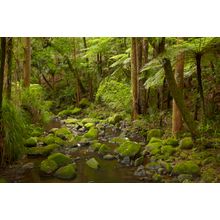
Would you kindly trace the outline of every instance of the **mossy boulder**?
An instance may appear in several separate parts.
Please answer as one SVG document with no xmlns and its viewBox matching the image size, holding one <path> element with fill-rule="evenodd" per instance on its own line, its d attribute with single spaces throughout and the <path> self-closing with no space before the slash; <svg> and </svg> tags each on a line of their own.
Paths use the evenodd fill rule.
<svg viewBox="0 0 220 220">
<path fill-rule="evenodd" d="M 68 118 L 62 121 L 66 124 L 76 124 L 78 121 L 78 119 L 74 118 Z"/>
<path fill-rule="evenodd" d="M 184 162 L 180 162 L 175 165 L 173 171 L 176 174 L 184 174 L 199 175 L 200 173 L 200 169 L 199 167 L 195 162 L 191 161 L 182 161 Z"/>
<path fill-rule="evenodd" d="M 144 160 L 144 156 L 142 156 L 138 158 L 134 161 L 134 166 L 139 166 L 139 165 L 143 164 Z"/>
<path fill-rule="evenodd" d="M 209 168 L 205 170 L 201 173 L 201 178 L 202 182 L 210 183 L 212 182 L 216 182 L 217 178 L 217 174 L 216 170 L 212 168 Z"/>
<path fill-rule="evenodd" d="M 152 143 L 148 143 L 148 145 L 144 148 L 152 155 L 160 154 L 161 152 L 161 150 L 162 142 L 156 142 Z"/>
<path fill-rule="evenodd" d="M 159 138 L 161 138 L 163 134 L 163 131 L 160 129 L 152 129 L 148 131 L 147 132 L 147 141 L 150 141 L 152 137 Z"/>
<path fill-rule="evenodd" d="M 190 174 L 180 174 L 178 177 L 178 181 L 182 183 L 185 182 L 191 182 L 193 180 L 193 176 Z"/>
<path fill-rule="evenodd" d="M 187 137 L 183 138 L 181 141 L 180 139 L 179 145 L 181 149 L 192 149 L 193 147 L 193 141 L 191 137 Z"/>
<path fill-rule="evenodd" d="M 121 157 L 126 157 L 126 156 L 130 157 L 134 157 L 135 156 L 140 152 L 141 146 L 139 143 L 134 142 L 130 141 L 127 141 L 123 143 L 115 150 Z"/>
<path fill-rule="evenodd" d="M 71 140 L 69 139 L 73 138 L 72 132 L 67 128 L 65 127 L 61 127 L 63 128 L 60 128 L 55 131 L 55 136 L 56 136 L 64 140 Z"/>
<path fill-rule="evenodd" d="M 155 162 L 150 162 L 145 165 L 145 168 L 152 171 L 157 171 L 160 167 L 161 169 L 161 166 L 159 162 L 153 161 Z"/>
<path fill-rule="evenodd" d="M 67 180 L 72 179 L 76 177 L 76 166 L 74 164 L 70 164 L 59 168 L 55 173 L 54 176 L 58 178 Z"/>
<path fill-rule="evenodd" d="M 56 162 L 59 168 L 60 167 L 70 164 L 71 162 L 72 164 L 72 159 L 68 156 L 65 155 L 61 153 L 55 153 L 51 155 L 47 158 L 50 160 L 52 160 Z"/>
<path fill-rule="evenodd" d="M 87 159 L 86 163 L 89 167 L 94 169 L 98 169 L 100 166 L 98 162 L 95 158 L 92 158 L 88 160 Z"/>
<path fill-rule="evenodd" d="M 77 108 L 77 107 L 73 109 L 69 109 L 63 110 L 62 111 L 58 113 L 58 116 L 62 117 L 67 116 L 76 115 L 80 113 L 81 112 L 81 108 Z"/>
<path fill-rule="evenodd" d="M 79 103 L 79 107 L 84 108 L 89 106 L 90 104 L 89 100 L 86 98 L 82 98 Z"/>
<path fill-rule="evenodd" d="M 174 154 L 176 151 L 176 150 L 173 146 L 169 145 L 165 145 L 161 147 L 161 153 L 169 156 Z"/>
<path fill-rule="evenodd" d="M 88 132 L 84 134 L 84 137 L 87 138 L 92 139 L 96 139 L 98 136 L 98 130 L 96 128 L 92 127 L 91 127 Z"/>
<path fill-rule="evenodd" d="M 24 145 L 26 146 L 24 147 L 35 147 L 37 144 L 37 137 L 31 137 L 26 140 Z"/>
<path fill-rule="evenodd" d="M 48 174 L 50 174 L 54 172 L 58 167 L 57 163 L 53 160 L 45 159 L 47 160 L 43 160 L 40 165 L 40 169 L 43 173 Z"/>
<path fill-rule="evenodd" d="M 113 116 L 108 118 L 108 123 L 112 124 L 116 124 L 122 120 L 123 119 L 122 115 L 118 114 L 114 114 Z"/>
<path fill-rule="evenodd" d="M 51 145 L 36 147 L 30 148 L 26 148 L 26 151 L 27 155 L 32 156 L 47 156 L 52 152 L 60 146 L 56 144 L 49 144 Z"/>
<path fill-rule="evenodd" d="M 170 145 L 175 147 L 178 146 L 179 143 L 177 139 L 175 138 L 170 137 L 170 138 L 165 139 L 163 142 L 164 145 Z"/>
<path fill-rule="evenodd" d="M 117 144 L 121 144 L 125 142 L 129 141 L 129 139 L 124 137 L 119 137 L 121 136 L 117 137 L 113 137 L 111 140 L 111 142 Z"/>
<path fill-rule="evenodd" d="M 111 148 L 105 144 L 102 144 L 98 151 L 98 154 L 102 154 L 103 155 L 109 153 L 111 150 Z"/>
<path fill-rule="evenodd" d="M 65 145 L 65 141 L 60 138 L 53 135 L 54 134 L 50 134 L 45 137 L 41 138 L 41 141 L 45 144 L 47 145 L 52 144 Z"/>
<path fill-rule="evenodd" d="M 43 133 L 43 129 L 39 127 L 35 127 L 32 132 L 31 135 L 33 137 L 38 137 L 42 135 Z"/>
<path fill-rule="evenodd" d="M 209 164 L 214 164 L 214 166 L 217 162 L 216 158 L 212 156 L 211 156 L 209 157 L 208 157 L 202 161 L 202 164 L 203 166 Z"/>
<path fill-rule="evenodd" d="M 158 142 L 162 144 L 162 140 L 159 138 L 152 137 L 149 142 L 150 143 L 158 143 Z"/>
<path fill-rule="evenodd" d="M 87 123 L 83 126 L 87 129 L 91 129 L 90 128 L 95 126 L 95 124 L 93 123 Z"/>
</svg>

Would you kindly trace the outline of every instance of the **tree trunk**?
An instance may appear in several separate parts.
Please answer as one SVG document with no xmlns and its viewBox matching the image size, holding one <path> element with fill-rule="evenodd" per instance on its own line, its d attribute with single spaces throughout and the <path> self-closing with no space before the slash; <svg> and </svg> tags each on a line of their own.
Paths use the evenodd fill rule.
<svg viewBox="0 0 220 220">
<path fill-rule="evenodd" d="M 178 55 L 177 56 L 176 66 L 175 71 L 175 78 L 177 86 L 179 88 L 180 94 L 181 92 L 183 97 L 183 84 L 184 66 L 184 54 L 183 52 Z M 172 131 L 173 135 L 175 135 L 181 131 L 183 126 L 182 117 L 180 110 L 179 110 L 175 101 L 176 100 L 173 100 L 173 104 L 172 119 Z"/>
<path fill-rule="evenodd" d="M 198 134 L 197 129 L 195 125 L 194 121 L 185 105 L 184 100 L 183 94 L 179 88 L 177 86 L 172 69 L 171 63 L 169 59 L 165 58 L 163 58 L 163 66 L 165 73 L 166 79 L 167 79 L 170 91 L 176 103 L 176 104 L 182 115 L 183 119 L 187 126 L 194 139 Z"/>
<path fill-rule="evenodd" d="M 10 37 L 8 39 L 7 55 L 7 64 L 8 68 L 7 77 L 6 95 L 9 100 L 11 99 L 11 88 L 12 72 L 12 57 L 13 43 L 13 39 L 14 38 Z"/>
<path fill-rule="evenodd" d="M 134 36 L 131 40 L 131 72 L 131 76 L 132 94 L 132 120 L 136 120 L 138 116 L 138 80 L 137 63 L 137 49 L 136 51 L 137 44 L 137 40 Z"/>
<path fill-rule="evenodd" d="M 25 40 L 25 53 L 24 70 L 24 87 L 28 88 L 30 86 L 30 82 L 31 68 L 31 38 L 27 37 L 23 40 Z"/>
</svg>

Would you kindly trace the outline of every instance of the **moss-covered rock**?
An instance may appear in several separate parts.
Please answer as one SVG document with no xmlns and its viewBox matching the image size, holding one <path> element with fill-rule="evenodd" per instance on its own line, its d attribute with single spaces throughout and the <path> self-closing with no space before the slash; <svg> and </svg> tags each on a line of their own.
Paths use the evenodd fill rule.
<svg viewBox="0 0 220 220">
<path fill-rule="evenodd" d="M 108 118 L 108 122 L 111 124 L 116 124 L 122 120 L 123 119 L 122 115 L 118 114 L 114 114 L 113 116 Z"/>
<path fill-rule="evenodd" d="M 91 149 L 92 147 L 93 151 L 98 151 L 102 145 L 102 144 L 97 141 L 93 142 L 91 145 Z"/>
<path fill-rule="evenodd" d="M 74 118 L 68 118 L 62 121 L 65 123 L 68 124 L 76 124 L 78 121 L 78 119 Z"/>
<path fill-rule="evenodd" d="M 89 100 L 86 98 L 82 98 L 79 103 L 79 107 L 84 108 L 89 106 L 90 104 Z"/>
<path fill-rule="evenodd" d="M 98 151 L 98 153 L 103 155 L 109 153 L 111 150 L 111 148 L 105 144 L 102 144 Z"/>
<path fill-rule="evenodd" d="M 179 145 L 181 149 L 189 149 L 193 148 L 193 142 L 191 137 L 187 137 L 183 138 L 181 141 L 180 139 Z"/>
<path fill-rule="evenodd" d="M 46 146 L 41 147 L 43 146 L 40 147 L 26 148 L 26 151 L 27 155 L 32 156 L 47 156 L 52 152 L 60 146 L 56 144 L 51 144 Z"/>
<path fill-rule="evenodd" d="M 144 148 L 152 155 L 160 154 L 161 153 L 161 149 L 160 151 L 162 144 L 162 142 L 153 142 L 155 143 L 150 143 Z"/>
<path fill-rule="evenodd" d="M 162 140 L 160 138 L 152 137 L 149 142 L 149 144 L 154 143 L 158 143 L 158 142 L 162 144 Z"/>
<path fill-rule="evenodd" d="M 71 162 L 72 164 L 72 159 L 68 156 L 65 155 L 61 153 L 55 153 L 51 155 L 47 158 L 50 160 L 52 160 L 56 162 L 59 168 L 60 167 L 70 164 Z"/>
<path fill-rule="evenodd" d="M 88 160 L 87 159 L 86 163 L 89 167 L 94 169 L 98 169 L 100 166 L 98 162 L 95 158 L 92 158 Z"/>
<path fill-rule="evenodd" d="M 184 162 L 180 162 L 175 165 L 173 170 L 175 174 L 184 174 L 199 175 L 200 173 L 200 169 L 199 167 L 195 162 L 191 161 L 182 161 Z"/>
<path fill-rule="evenodd" d="M 103 159 L 107 160 L 111 160 L 115 159 L 115 156 L 110 154 L 107 154 L 103 156 Z"/>
<path fill-rule="evenodd" d="M 93 123 L 87 123 L 83 126 L 87 129 L 91 129 L 90 128 L 95 126 L 95 124 Z"/>
<path fill-rule="evenodd" d="M 54 176 L 58 178 L 67 180 L 72 179 L 76 177 L 76 166 L 74 164 L 70 164 L 65 166 L 64 166 L 60 168 L 55 172 Z"/>
<path fill-rule="evenodd" d="M 35 147 L 37 144 L 37 137 L 31 137 L 26 140 L 24 145 L 26 146 L 24 147 Z"/>
<path fill-rule="evenodd" d="M 134 166 L 139 166 L 139 165 L 143 164 L 144 160 L 144 156 L 142 156 L 138 158 L 134 161 Z"/>
<path fill-rule="evenodd" d="M 72 132 L 67 128 L 65 127 L 61 127 L 63 128 L 60 128 L 55 131 L 55 136 L 56 136 L 64 140 L 71 140 L 69 139 L 73 138 Z"/>
<path fill-rule="evenodd" d="M 161 138 L 163 134 L 163 131 L 160 129 L 152 129 L 148 131 L 147 134 L 147 141 L 150 141 L 152 137 L 159 138 Z"/>
<path fill-rule="evenodd" d="M 185 182 L 191 182 L 193 180 L 193 176 L 189 174 L 180 174 L 178 177 L 178 181 L 182 183 Z"/>
<path fill-rule="evenodd" d="M 128 156 L 129 157 L 133 157 L 139 153 L 141 148 L 141 145 L 138 143 L 130 141 L 127 141 L 123 143 L 115 150 L 118 154 L 119 153 L 120 156 L 124 157 Z"/>
<path fill-rule="evenodd" d="M 217 174 L 216 170 L 212 168 L 209 168 L 205 170 L 201 173 L 201 178 L 202 182 L 210 183 L 212 182 L 216 182 L 217 178 Z"/>
<path fill-rule="evenodd" d="M 62 117 L 67 116 L 76 115 L 80 113 L 81 112 L 81 108 L 75 108 L 73 109 L 67 109 L 62 111 L 58 113 L 58 116 Z"/>
<path fill-rule="evenodd" d="M 117 137 L 113 137 L 111 140 L 111 142 L 117 144 L 121 144 L 125 142 L 129 141 L 129 139 L 124 137 L 119 137 L 121 136 Z"/>
<path fill-rule="evenodd" d="M 84 137 L 87 138 L 92 139 L 96 139 L 98 136 L 98 130 L 96 128 L 92 127 L 91 127 L 88 132 L 84 134 Z"/>
<path fill-rule="evenodd" d="M 147 163 L 145 166 L 145 168 L 149 170 L 154 171 L 158 170 L 161 166 L 160 163 L 159 163 L 155 161 L 153 162 Z"/>
<path fill-rule="evenodd" d="M 53 135 L 54 134 L 49 134 L 48 136 L 41 138 L 41 141 L 45 144 L 47 145 L 52 144 L 57 144 L 63 146 L 61 145 L 65 145 L 65 141 L 60 138 Z"/>
<path fill-rule="evenodd" d="M 208 157 L 202 161 L 202 164 L 203 166 L 209 164 L 216 164 L 217 162 L 215 157 L 211 156 L 209 157 Z"/>
<path fill-rule="evenodd" d="M 170 145 L 175 147 L 178 146 L 179 143 L 177 139 L 175 138 L 170 137 L 170 138 L 165 139 L 163 142 L 164 145 Z"/>
<path fill-rule="evenodd" d="M 31 135 L 33 137 L 38 137 L 42 135 L 43 133 L 43 129 L 39 127 L 35 127 L 32 132 Z"/>
<path fill-rule="evenodd" d="M 152 177 L 153 182 L 160 183 L 162 182 L 162 176 L 159 174 L 155 173 Z"/>
<path fill-rule="evenodd" d="M 52 160 L 46 159 L 47 160 L 43 160 L 40 165 L 40 169 L 43 173 L 48 174 L 50 174 L 54 172 L 58 167 L 57 163 L 56 162 Z"/>
<path fill-rule="evenodd" d="M 176 150 L 173 146 L 169 145 L 165 145 L 161 147 L 161 153 L 169 156 L 174 154 L 176 151 Z"/>
<path fill-rule="evenodd" d="M 81 120 L 81 123 L 84 125 L 88 123 L 94 123 L 98 122 L 98 119 L 94 118 L 85 118 Z"/>
</svg>

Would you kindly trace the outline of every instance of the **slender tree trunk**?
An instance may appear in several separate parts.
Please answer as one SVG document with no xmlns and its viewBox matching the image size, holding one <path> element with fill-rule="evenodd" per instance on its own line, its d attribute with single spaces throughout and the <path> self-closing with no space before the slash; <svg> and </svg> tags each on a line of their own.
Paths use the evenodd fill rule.
<svg viewBox="0 0 220 220">
<path fill-rule="evenodd" d="M 7 77 L 6 95 L 9 100 L 11 99 L 11 89 L 12 73 L 12 58 L 13 42 L 13 38 L 11 37 L 9 38 L 8 39 L 7 55 L 7 64 L 8 68 Z"/>
<path fill-rule="evenodd" d="M 184 54 L 183 52 L 178 55 L 177 54 L 177 59 L 175 71 L 175 78 L 177 86 L 182 94 L 183 97 L 183 84 L 184 66 Z M 173 100 L 173 104 L 172 119 L 172 133 L 175 135 L 181 131 L 183 126 L 182 116 L 180 110 L 179 110 L 175 101 L 176 100 Z"/>
<path fill-rule="evenodd" d="M 30 86 L 30 82 L 31 68 L 31 38 L 27 37 L 24 39 L 25 43 L 25 53 L 24 70 L 24 87 L 28 88 Z"/>
<path fill-rule="evenodd" d="M 184 121 L 193 137 L 194 139 L 198 134 L 198 132 L 195 124 L 193 119 L 190 114 L 190 113 L 186 107 L 184 102 L 184 98 L 182 93 L 180 89 L 177 86 L 172 69 L 171 63 L 169 59 L 165 58 L 163 58 L 163 66 L 165 73 L 166 79 L 167 79 L 170 91 L 175 101 L 177 106 L 181 113 Z"/>
<path fill-rule="evenodd" d="M 132 120 L 136 120 L 138 116 L 138 80 L 137 63 L 137 49 L 136 51 L 137 44 L 137 40 L 134 36 L 131 40 L 131 72 L 131 76 L 132 94 Z"/>
</svg>

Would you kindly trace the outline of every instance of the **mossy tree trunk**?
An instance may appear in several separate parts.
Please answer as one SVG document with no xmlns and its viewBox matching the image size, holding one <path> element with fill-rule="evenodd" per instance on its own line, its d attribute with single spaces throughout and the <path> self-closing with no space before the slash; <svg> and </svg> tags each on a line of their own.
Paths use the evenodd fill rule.
<svg viewBox="0 0 220 220">
<path fill-rule="evenodd" d="M 179 88 L 178 87 L 176 83 L 172 69 L 171 63 L 169 59 L 167 58 L 163 58 L 163 66 L 165 73 L 166 78 L 169 86 L 169 89 L 173 97 L 180 112 L 182 116 L 184 121 L 193 137 L 194 139 L 198 134 L 198 132 L 194 121 L 188 110 L 185 105 L 183 94 Z"/>
<path fill-rule="evenodd" d="M 9 37 L 7 41 L 8 46 L 7 47 L 7 67 L 8 65 L 7 79 L 6 94 L 8 99 L 10 100 L 11 98 L 11 89 L 12 73 L 12 58 L 13 42 L 13 38 L 11 37 Z"/>
<path fill-rule="evenodd" d="M 181 53 L 177 55 L 176 65 L 175 72 L 175 77 L 176 83 L 180 93 L 182 93 L 181 96 L 184 97 L 183 94 L 183 85 L 184 67 L 184 54 L 182 51 Z M 173 104 L 172 119 L 172 131 L 173 135 L 177 135 L 182 129 L 183 125 L 182 116 L 180 111 L 175 101 L 176 100 L 173 100 Z"/>
<path fill-rule="evenodd" d="M 133 37 L 132 39 L 131 37 L 131 76 L 132 94 L 132 120 L 136 120 L 138 116 L 138 96 L 138 83 L 137 60 L 137 38 Z"/>
<path fill-rule="evenodd" d="M 30 85 L 31 68 L 31 39 L 30 37 L 26 37 L 24 38 L 25 48 L 25 52 L 24 69 L 24 87 L 28 88 Z"/>
</svg>

